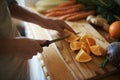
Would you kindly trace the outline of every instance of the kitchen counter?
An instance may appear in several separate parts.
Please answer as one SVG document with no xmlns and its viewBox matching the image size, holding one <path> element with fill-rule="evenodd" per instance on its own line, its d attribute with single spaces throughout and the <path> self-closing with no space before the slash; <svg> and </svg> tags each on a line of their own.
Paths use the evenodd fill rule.
<svg viewBox="0 0 120 80">
<path fill-rule="evenodd" d="M 44 73 L 46 77 L 46 79 L 51 80 L 79 80 L 80 78 L 75 77 L 77 76 L 81 77 L 78 75 L 76 75 L 78 71 L 75 69 L 76 70 L 76 74 L 75 75 L 73 71 L 72 73 L 72 71 L 69 66 L 73 66 L 74 66 L 71 62 L 67 62 L 66 64 L 66 62 L 60 52 L 58 48 L 55 43 L 51 44 L 49 47 L 45 47 L 44 46 L 43 51 L 42 53 L 38 53 L 37 57 L 40 62 Z M 56 34 L 56 32 L 55 31 L 47 30 L 42 28 L 37 25 L 30 23 L 26 23 L 25 21 L 25 26 L 27 34 L 27 37 L 37 39 L 46 39 L 50 40 L 54 38 L 51 36 L 55 36 Z M 99 79 L 91 78 L 91 80 L 119 80 L 119 76 L 120 76 L 119 74 L 111 74 L 113 75 L 109 75 L 106 77 L 102 78 L 102 77 Z M 109 42 L 111 42 L 108 38 L 108 33 L 102 30 L 103 29 L 96 28 L 99 33 Z M 69 65 L 68 67 L 67 63 L 69 63 Z M 88 72 L 89 74 L 86 75 L 92 74 Z M 71 68 L 73 69 L 76 67 Z M 80 79 L 83 80 L 83 79 L 84 78 Z M 93 74 L 95 74 L 94 72 Z"/>
</svg>

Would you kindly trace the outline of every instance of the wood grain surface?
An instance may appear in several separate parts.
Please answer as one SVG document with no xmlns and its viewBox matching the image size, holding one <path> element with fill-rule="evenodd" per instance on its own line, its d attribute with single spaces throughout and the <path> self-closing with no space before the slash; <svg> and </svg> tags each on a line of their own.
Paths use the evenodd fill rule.
<svg viewBox="0 0 120 80">
<path fill-rule="evenodd" d="M 93 60 L 87 63 L 80 63 L 75 60 L 76 52 L 73 52 L 70 48 L 69 43 L 64 40 L 51 44 L 49 47 L 44 47 L 43 54 L 42 52 L 42 57 L 44 61 L 44 65 L 47 69 L 46 74 L 47 74 L 46 77 L 48 77 L 49 76 L 51 80 L 85 80 L 93 78 L 113 71 L 117 69 L 110 64 L 109 64 L 103 69 L 99 67 L 99 64 L 103 61 L 103 57 L 97 57 L 93 55 L 92 56 Z M 102 46 L 103 48 L 107 48 L 107 47 L 109 44 L 101 34 L 96 31 L 90 24 L 84 21 L 79 21 L 81 22 L 65 22 L 68 24 L 76 31 L 74 32 L 79 32 L 83 33 L 86 32 L 93 36 L 98 44 Z M 28 23 L 27 24 L 26 26 L 29 27 L 29 31 L 31 31 L 31 34 L 29 35 L 34 35 L 30 38 L 41 39 L 50 39 L 48 40 L 54 39 L 60 37 L 55 33 L 53 33 L 53 31 L 48 30 L 41 28 L 37 25 L 32 24 Z"/>
<path fill-rule="evenodd" d="M 99 64 L 100 66 L 100 64 L 104 59 L 104 57 L 97 57 L 93 55 L 92 54 L 92 58 L 93 58 L 91 62 L 85 63 L 80 63 L 75 60 L 76 52 L 73 52 L 70 48 L 70 47 L 69 43 L 64 40 L 63 41 L 57 42 L 56 42 L 55 46 L 56 46 L 60 54 L 65 62 L 69 68 L 70 71 L 74 73 L 75 80 L 84 80 L 97 76 L 105 74 L 112 71 L 116 70 L 116 68 L 109 64 L 103 69 L 104 68 L 100 68 Z M 97 44 L 101 46 L 105 49 L 107 49 L 107 48 L 109 44 L 109 42 L 107 42 L 107 41 L 97 30 L 88 23 L 85 21 L 81 21 L 77 22 L 65 22 L 73 28 L 75 32 L 86 33 L 90 34 L 95 39 Z M 55 34 L 53 37 L 50 31 L 49 33 L 51 37 L 51 38 L 55 39 L 54 38 L 57 38 L 57 36 L 55 37 Z"/>
</svg>

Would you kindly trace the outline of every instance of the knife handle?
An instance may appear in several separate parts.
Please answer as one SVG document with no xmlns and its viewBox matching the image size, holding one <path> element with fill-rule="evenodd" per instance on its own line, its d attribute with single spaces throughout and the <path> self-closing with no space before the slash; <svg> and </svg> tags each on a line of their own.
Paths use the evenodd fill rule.
<svg viewBox="0 0 120 80">
<path fill-rule="evenodd" d="M 46 40 L 45 43 L 44 43 L 39 46 L 44 47 L 46 47 L 44 46 L 48 47 L 50 43 L 50 41 L 48 40 Z"/>
</svg>

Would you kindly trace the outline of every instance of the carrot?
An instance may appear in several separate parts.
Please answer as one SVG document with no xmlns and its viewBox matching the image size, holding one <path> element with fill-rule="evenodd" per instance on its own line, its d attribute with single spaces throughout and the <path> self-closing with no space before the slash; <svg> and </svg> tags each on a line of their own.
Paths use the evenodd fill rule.
<svg viewBox="0 0 120 80">
<path fill-rule="evenodd" d="M 50 17 L 51 16 L 55 16 L 53 17 L 57 16 L 61 16 L 67 14 L 68 14 L 79 11 L 81 9 L 77 8 L 72 8 L 74 9 L 69 9 L 64 11 L 60 11 L 52 12 L 45 14 L 46 16 Z"/>
<path fill-rule="evenodd" d="M 63 11 L 74 8 L 80 8 L 81 9 L 85 7 L 85 5 L 83 4 L 76 4 L 72 5 L 63 7 L 53 8 L 49 10 L 46 11 L 46 13 L 48 13 L 54 11 Z"/>
<path fill-rule="evenodd" d="M 73 16 L 79 13 L 80 12 L 74 12 L 69 14 L 68 14 L 58 17 L 60 20 L 64 20 L 71 16 Z"/>
<path fill-rule="evenodd" d="M 94 12 L 96 11 L 92 10 L 87 12 L 84 11 L 76 15 L 68 17 L 68 18 L 65 19 L 69 21 L 74 21 L 85 18 L 89 15 L 92 15 L 96 13 Z"/>
<path fill-rule="evenodd" d="M 71 6 L 76 4 L 76 1 L 68 1 L 55 7 L 45 12 L 50 12 L 56 10 L 60 8 L 65 8 L 63 7 Z"/>
</svg>

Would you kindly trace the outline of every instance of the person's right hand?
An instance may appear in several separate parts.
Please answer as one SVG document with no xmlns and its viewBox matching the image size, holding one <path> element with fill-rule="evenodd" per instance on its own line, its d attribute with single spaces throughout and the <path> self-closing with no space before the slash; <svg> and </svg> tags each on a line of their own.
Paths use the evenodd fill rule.
<svg viewBox="0 0 120 80">
<path fill-rule="evenodd" d="M 37 40 L 26 38 L 16 38 L 18 39 L 17 42 L 15 49 L 15 51 L 14 55 L 23 59 L 30 59 L 39 52 L 42 52 L 43 50 L 41 46 L 39 45 L 45 42 L 45 40 Z"/>
</svg>

